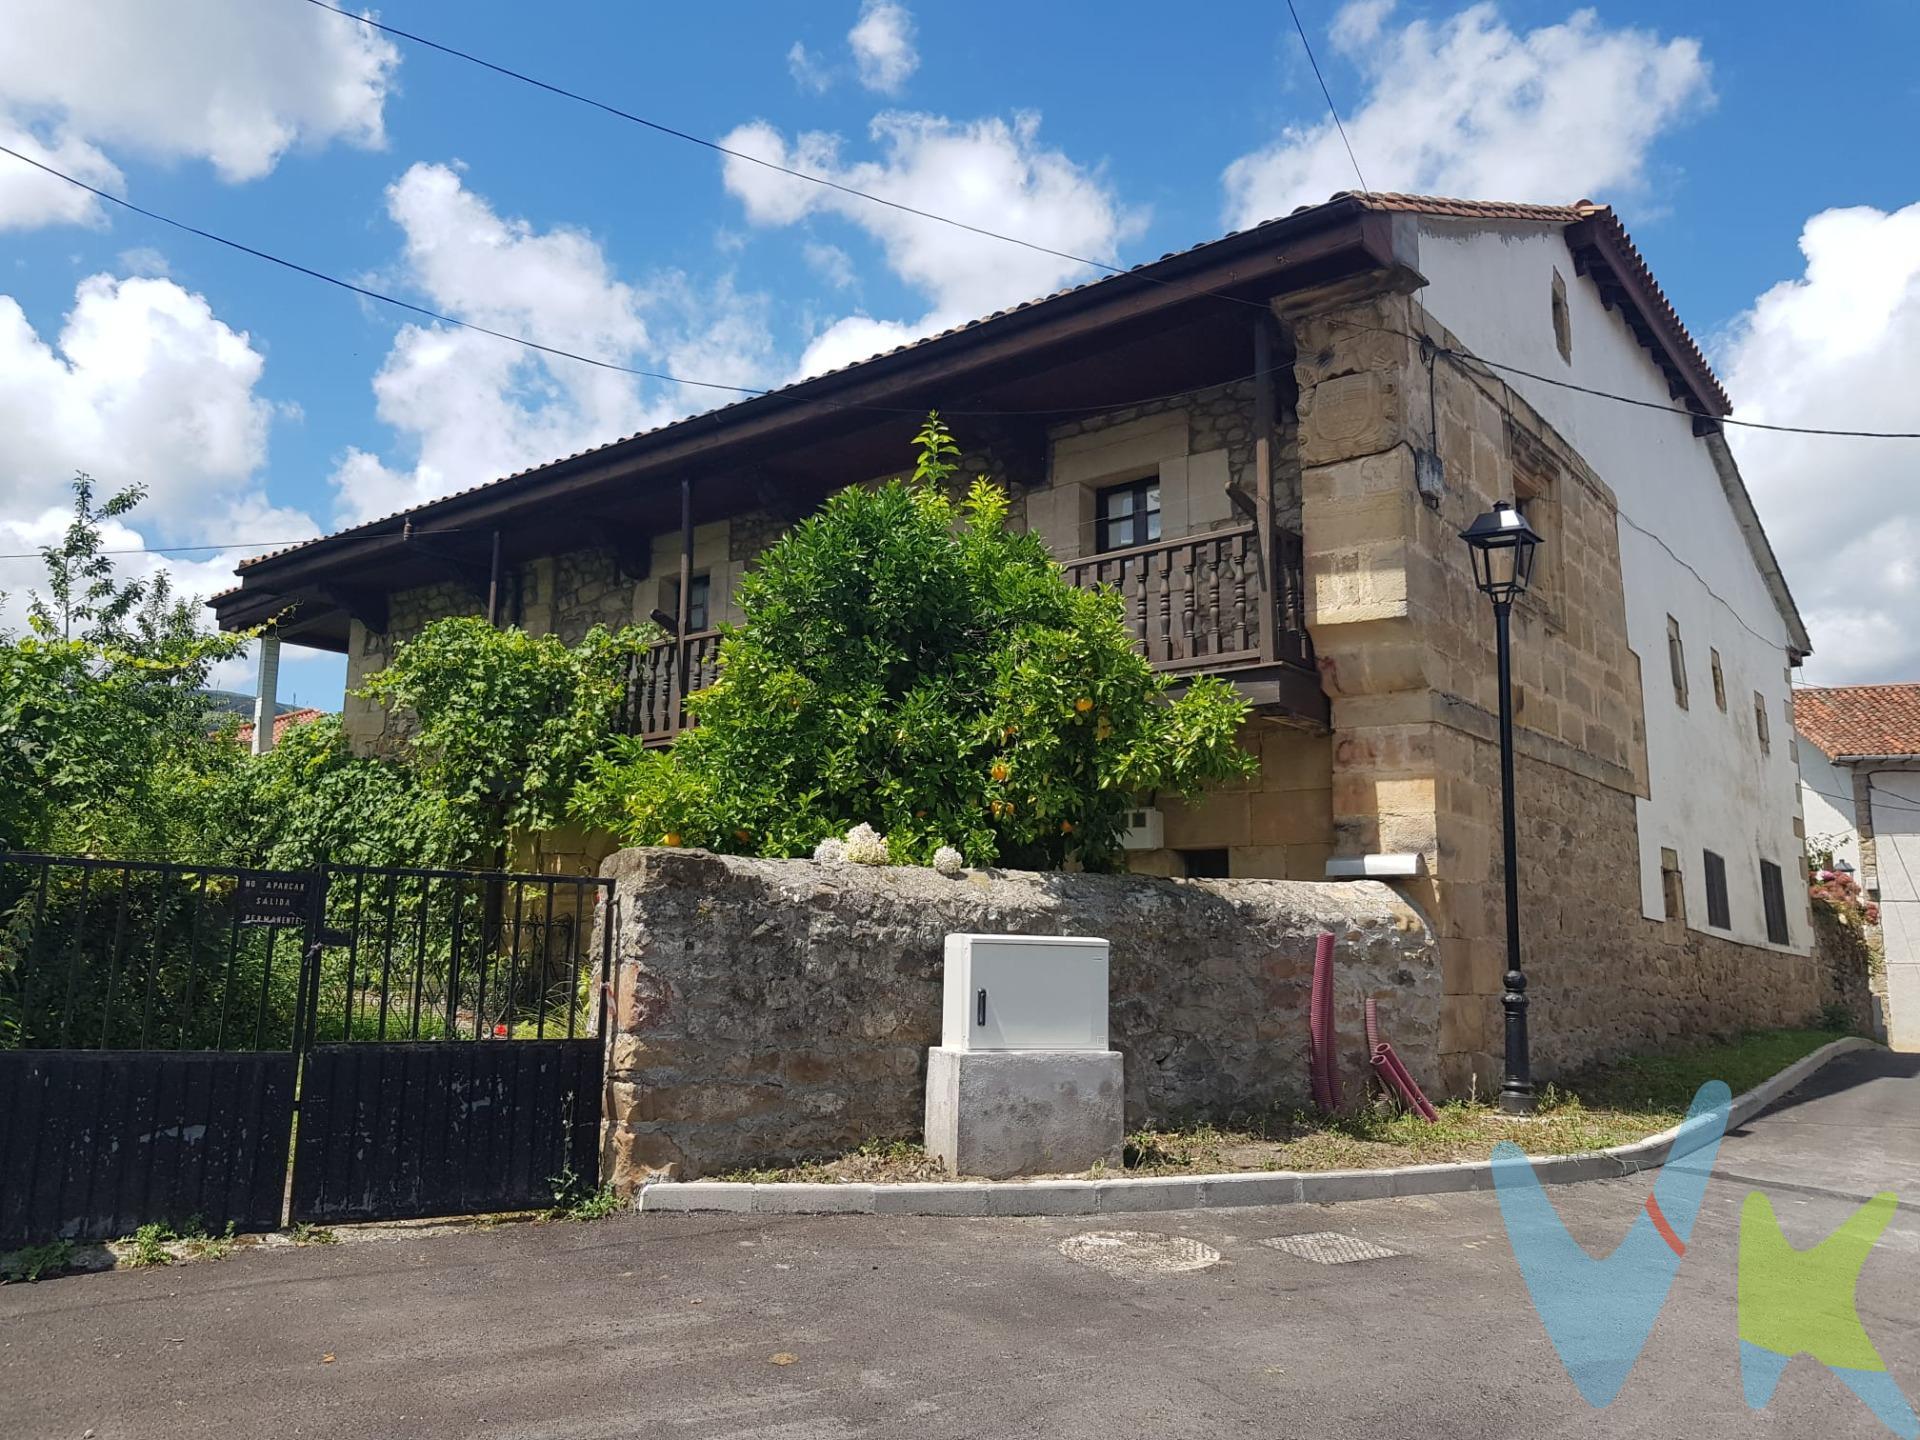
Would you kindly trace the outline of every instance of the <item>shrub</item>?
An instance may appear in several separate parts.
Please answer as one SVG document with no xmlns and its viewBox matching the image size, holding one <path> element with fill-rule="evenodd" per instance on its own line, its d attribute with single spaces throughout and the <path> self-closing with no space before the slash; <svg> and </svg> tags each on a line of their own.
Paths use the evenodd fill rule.
<svg viewBox="0 0 1920 1440">
<path fill-rule="evenodd" d="M 1117 594 L 1073 587 L 1036 537 L 1009 529 L 1006 494 L 980 480 L 957 505 L 945 492 L 958 449 L 935 416 L 918 437 L 919 461 L 911 480 L 842 491 L 765 553 L 738 591 L 745 624 L 724 633 L 718 681 L 688 701 L 698 723 L 668 751 L 646 751 L 632 741 L 591 762 L 574 811 L 633 844 L 683 843 L 731 853 L 800 857 L 863 822 L 885 833 L 894 860 L 925 865 L 941 845 L 954 845 L 971 864 L 1106 869 L 1116 862 L 1126 808 L 1146 790 L 1187 792 L 1253 768 L 1234 738 L 1247 708 L 1221 680 L 1197 679 L 1177 699 L 1135 649 Z"/>
</svg>

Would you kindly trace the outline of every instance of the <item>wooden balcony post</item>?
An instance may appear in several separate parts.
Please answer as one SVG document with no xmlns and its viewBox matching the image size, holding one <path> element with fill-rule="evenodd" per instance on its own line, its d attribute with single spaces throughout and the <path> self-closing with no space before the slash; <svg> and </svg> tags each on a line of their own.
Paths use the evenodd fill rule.
<svg viewBox="0 0 1920 1440">
<path fill-rule="evenodd" d="M 1272 662 L 1278 654 L 1277 558 L 1274 547 L 1274 518 L 1272 436 L 1275 420 L 1273 352 L 1270 317 L 1262 313 L 1254 320 L 1254 445 L 1256 522 L 1259 568 L 1256 602 L 1260 658 Z"/>
<path fill-rule="evenodd" d="M 690 624 L 690 602 L 694 544 L 691 476 L 683 473 L 681 481 L 681 551 L 676 623 L 676 661 L 670 685 L 670 699 L 673 729 L 678 730 L 684 722 L 682 712 L 687 691 L 688 635 Z"/>
</svg>

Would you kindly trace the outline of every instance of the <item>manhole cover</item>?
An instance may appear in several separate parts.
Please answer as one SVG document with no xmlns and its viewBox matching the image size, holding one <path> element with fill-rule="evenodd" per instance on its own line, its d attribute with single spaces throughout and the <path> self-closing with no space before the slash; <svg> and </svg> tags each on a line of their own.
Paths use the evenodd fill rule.
<svg viewBox="0 0 1920 1440">
<path fill-rule="evenodd" d="M 1336 1265 L 1392 1257 L 1401 1252 L 1351 1236 L 1335 1232 L 1311 1232 L 1303 1234 L 1265 1238 L 1260 1243 L 1317 1264 Z"/>
<path fill-rule="evenodd" d="M 1083 1233 L 1064 1240 L 1058 1248 L 1066 1257 L 1125 1277 L 1199 1270 L 1220 1263 L 1219 1251 L 1192 1239 L 1151 1232 L 1109 1231 Z"/>
</svg>

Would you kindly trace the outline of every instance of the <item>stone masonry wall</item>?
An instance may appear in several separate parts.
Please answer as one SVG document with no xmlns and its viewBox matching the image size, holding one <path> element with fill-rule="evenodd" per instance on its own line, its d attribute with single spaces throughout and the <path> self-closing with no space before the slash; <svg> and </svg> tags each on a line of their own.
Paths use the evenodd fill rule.
<svg viewBox="0 0 1920 1440">
<path fill-rule="evenodd" d="M 1438 959 L 1425 925 L 1383 885 L 1263 881 L 1172 881 L 1145 877 L 976 871 L 954 879 L 927 870 L 722 858 L 696 851 L 622 850 L 601 869 L 617 883 L 614 1018 L 602 1173 L 624 1190 L 666 1164 L 683 1177 L 836 1152 L 870 1139 L 921 1135 L 927 1047 L 940 1041 L 942 950 L 947 932 L 1097 935 L 1111 939 L 1111 1042 L 1126 1058 L 1127 1123 L 1301 1101 L 1305 1090 L 1306 1011 L 1315 935 L 1334 931 L 1343 1067 L 1351 1094 L 1364 1084 L 1361 1000 L 1379 998 L 1386 1030 L 1417 1076 L 1433 1075 L 1440 1003 Z"/>
<path fill-rule="evenodd" d="M 1528 496 L 1527 515 L 1545 537 L 1533 590 L 1514 608 L 1513 639 L 1523 942 L 1537 1077 L 1594 1057 L 1692 1036 L 1803 1020 L 1819 1008 L 1823 990 L 1810 957 L 1738 944 L 1640 916 L 1636 799 L 1647 787 L 1639 657 L 1628 646 L 1613 493 L 1541 418 L 1497 380 L 1440 360 L 1430 381 L 1414 335 L 1462 348 L 1408 296 L 1390 293 L 1289 302 L 1297 354 L 1308 621 L 1333 716 L 1332 824 L 1337 855 L 1416 852 L 1428 872 L 1402 888 L 1435 927 L 1446 989 L 1439 1047 L 1445 1089 L 1486 1093 L 1500 1072 L 1504 943 L 1494 624 L 1457 533 L 1497 498 Z M 1445 470 L 1440 493 L 1422 497 L 1414 481 L 1414 451 L 1436 445 Z"/>
</svg>

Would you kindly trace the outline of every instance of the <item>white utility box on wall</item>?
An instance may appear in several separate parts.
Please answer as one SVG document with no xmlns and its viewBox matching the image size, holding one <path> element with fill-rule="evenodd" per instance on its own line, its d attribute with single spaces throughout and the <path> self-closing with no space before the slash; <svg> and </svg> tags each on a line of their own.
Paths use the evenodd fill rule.
<svg viewBox="0 0 1920 1440">
<path fill-rule="evenodd" d="M 1123 1140 L 1123 1060 L 1108 1047 L 1109 945 L 1104 938 L 950 934 L 945 938 L 943 1044 L 929 1050 L 925 1112 L 925 1146 L 957 1174 L 997 1178 L 1084 1170 L 1097 1163 L 1120 1166 Z"/>
<path fill-rule="evenodd" d="M 943 1048 L 964 1051 L 1106 1051 L 1108 1047 L 1109 945 L 1105 938 L 950 934 L 945 939 Z"/>
</svg>

